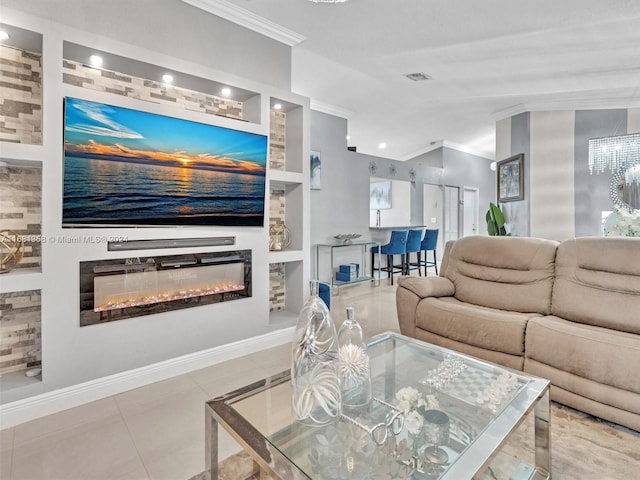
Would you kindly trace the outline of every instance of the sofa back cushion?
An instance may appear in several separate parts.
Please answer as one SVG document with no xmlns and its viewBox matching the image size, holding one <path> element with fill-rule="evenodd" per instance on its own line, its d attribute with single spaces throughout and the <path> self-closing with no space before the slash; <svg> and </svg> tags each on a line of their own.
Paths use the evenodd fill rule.
<svg viewBox="0 0 640 480">
<path fill-rule="evenodd" d="M 558 242 L 528 237 L 491 237 L 473 236 L 460 239 L 447 246 L 448 259 L 443 264 L 442 274 L 455 284 L 455 298 L 461 301 L 498 309 L 526 313 L 550 314 L 551 296 L 554 277 L 554 263 Z"/>
<path fill-rule="evenodd" d="M 576 322 L 608 328 L 631 333 L 640 334 L 640 239 L 617 237 L 580 237 L 562 242 L 559 246 L 556 261 L 556 276 L 552 299 L 552 314 Z"/>
</svg>

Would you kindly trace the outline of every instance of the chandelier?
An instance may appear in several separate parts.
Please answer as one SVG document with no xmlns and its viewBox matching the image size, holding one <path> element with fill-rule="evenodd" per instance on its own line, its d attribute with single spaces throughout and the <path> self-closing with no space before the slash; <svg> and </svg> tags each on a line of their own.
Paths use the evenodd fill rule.
<svg viewBox="0 0 640 480">
<path fill-rule="evenodd" d="M 629 185 L 633 183 L 637 184 L 636 188 L 640 188 L 640 164 L 632 168 L 628 168 L 624 173 L 625 183 Z"/>
<path fill-rule="evenodd" d="M 599 138 L 589 139 L 589 170 L 592 175 L 595 171 L 596 174 L 602 173 L 607 169 L 614 173 L 623 167 L 640 162 L 640 133 L 632 134 Z"/>
</svg>

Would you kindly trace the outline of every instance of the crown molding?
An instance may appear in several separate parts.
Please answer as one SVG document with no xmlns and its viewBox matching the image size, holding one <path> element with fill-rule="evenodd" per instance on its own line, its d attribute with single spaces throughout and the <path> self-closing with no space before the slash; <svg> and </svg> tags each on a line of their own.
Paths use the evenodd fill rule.
<svg viewBox="0 0 640 480">
<path fill-rule="evenodd" d="M 212 14 L 220 17 L 292 47 L 306 40 L 306 37 L 273 22 L 267 19 L 235 5 L 225 0 L 182 0 L 183 2 Z"/>
<path fill-rule="evenodd" d="M 471 148 L 471 147 L 453 142 L 448 141 L 444 140 L 442 146 L 444 147 L 452 149 L 473 155 L 484 158 L 490 160 L 495 160 L 495 154 L 490 154 L 486 152 Z"/>
<path fill-rule="evenodd" d="M 525 112 L 529 110 L 526 105 L 521 103 L 522 104 L 517 104 L 506 108 L 501 110 L 496 111 L 490 114 L 490 118 L 497 121 L 517 115 Z"/>
<path fill-rule="evenodd" d="M 570 110 L 576 111 L 581 110 L 623 109 L 633 108 L 640 105 L 640 100 L 636 99 L 622 98 L 617 97 L 611 98 L 597 98 L 586 97 L 577 99 L 565 99 L 551 100 L 544 102 L 538 102 L 534 105 L 528 106 L 527 110 L 532 112 L 537 111 Z"/>
<path fill-rule="evenodd" d="M 403 156 L 398 159 L 400 161 L 409 161 L 415 159 L 415 158 L 430 152 L 439 148 L 443 147 L 443 141 L 435 141 L 427 146 L 410 153 Z"/>
<path fill-rule="evenodd" d="M 640 99 L 631 98 L 609 97 L 596 97 L 586 94 L 584 96 L 562 99 L 551 99 L 543 101 L 537 101 L 534 103 L 522 103 L 500 110 L 493 112 L 490 116 L 493 120 L 497 121 L 527 112 L 552 111 L 568 111 L 636 108 L 640 106 Z"/>
<path fill-rule="evenodd" d="M 424 148 L 404 156 L 399 160 L 404 161 L 409 161 L 439 148 L 448 148 L 473 155 L 490 160 L 495 160 L 495 155 L 487 152 L 471 148 L 465 145 L 445 140 L 437 141 Z"/>
<path fill-rule="evenodd" d="M 342 118 L 347 119 L 351 118 L 354 114 L 354 112 L 346 109 L 329 104 L 324 103 L 316 101 L 312 99 L 310 102 L 310 109 L 317 111 Z"/>
</svg>

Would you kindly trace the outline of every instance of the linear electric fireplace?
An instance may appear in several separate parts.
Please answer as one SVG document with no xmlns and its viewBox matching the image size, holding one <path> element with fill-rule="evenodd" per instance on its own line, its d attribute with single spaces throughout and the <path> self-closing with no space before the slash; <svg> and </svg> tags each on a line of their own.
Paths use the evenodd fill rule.
<svg viewBox="0 0 640 480">
<path fill-rule="evenodd" d="M 251 250 L 215 252 L 179 255 L 139 257 L 80 262 L 80 327 L 146 315 L 234 300 L 251 296 Z"/>
</svg>

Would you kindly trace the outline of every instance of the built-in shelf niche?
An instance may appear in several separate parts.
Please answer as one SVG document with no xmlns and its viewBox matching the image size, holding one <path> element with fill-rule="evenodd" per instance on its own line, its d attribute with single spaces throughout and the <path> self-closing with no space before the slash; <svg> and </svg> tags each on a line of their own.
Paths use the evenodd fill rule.
<svg viewBox="0 0 640 480">
<path fill-rule="evenodd" d="M 303 289 L 303 260 L 290 261 L 270 263 L 270 324 L 286 323 L 292 325 L 294 324 L 303 305 L 303 300 L 305 297 Z"/>
<path fill-rule="evenodd" d="M 157 103 L 178 104 L 186 109 L 257 124 L 261 123 L 261 94 L 219 81 L 207 79 L 177 71 L 170 68 L 151 64 L 145 62 L 65 41 L 63 45 L 63 83 Z M 90 65 L 89 58 L 93 55 L 101 56 L 103 63 L 99 68 Z M 164 82 L 163 77 L 166 73 L 174 77 L 171 83 Z M 225 87 L 231 91 L 227 96 L 222 92 Z"/>
<path fill-rule="evenodd" d="M 270 102 L 271 113 L 270 116 L 270 136 L 271 134 L 270 168 L 277 170 L 299 173 L 303 173 L 303 108 L 299 105 L 277 98 L 271 97 Z M 274 105 L 280 105 L 281 109 L 275 110 Z"/>
<path fill-rule="evenodd" d="M 11 270 L 2 274 L 3 279 L 10 278 L 16 275 L 22 275 L 41 272 L 41 259 L 43 239 L 41 226 L 42 218 L 42 167 L 40 162 L 1 158 L 0 163 L 0 201 L 2 205 L 2 221 L 0 229 L 15 232 L 23 243 L 23 255 L 19 263 Z"/>
<path fill-rule="evenodd" d="M 278 204 L 280 207 L 279 213 L 284 212 L 284 216 L 277 219 L 270 219 L 270 223 L 284 223 L 288 228 L 291 242 L 287 249 L 297 251 L 303 248 L 302 222 L 303 212 L 303 185 L 298 183 L 284 183 L 271 181 L 270 184 L 272 201 L 276 196 L 278 199 Z"/>
<path fill-rule="evenodd" d="M 0 117 L 0 142 L 25 145 L 42 145 L 42 38 L 41 34 L 6 24 L 0 23 L 0 29 L 8 33 L 8 38 L 0 42 L 0 57 L 4 66 L 0 71 L 0 81 L 3 85 L 0 89 L 0 103 L 3 108 Z"/>
<path fill-rule="evenodd" d="M 40 375 L 33 369 L 41 369 L 41 290 L 27 290 L 21 291 L 0 293 L 0 343 L 2 347 L 0 351 L 0 375 L 3 385 L 2 390 L 18 388 L 40 380 Z"/>
</svg>

